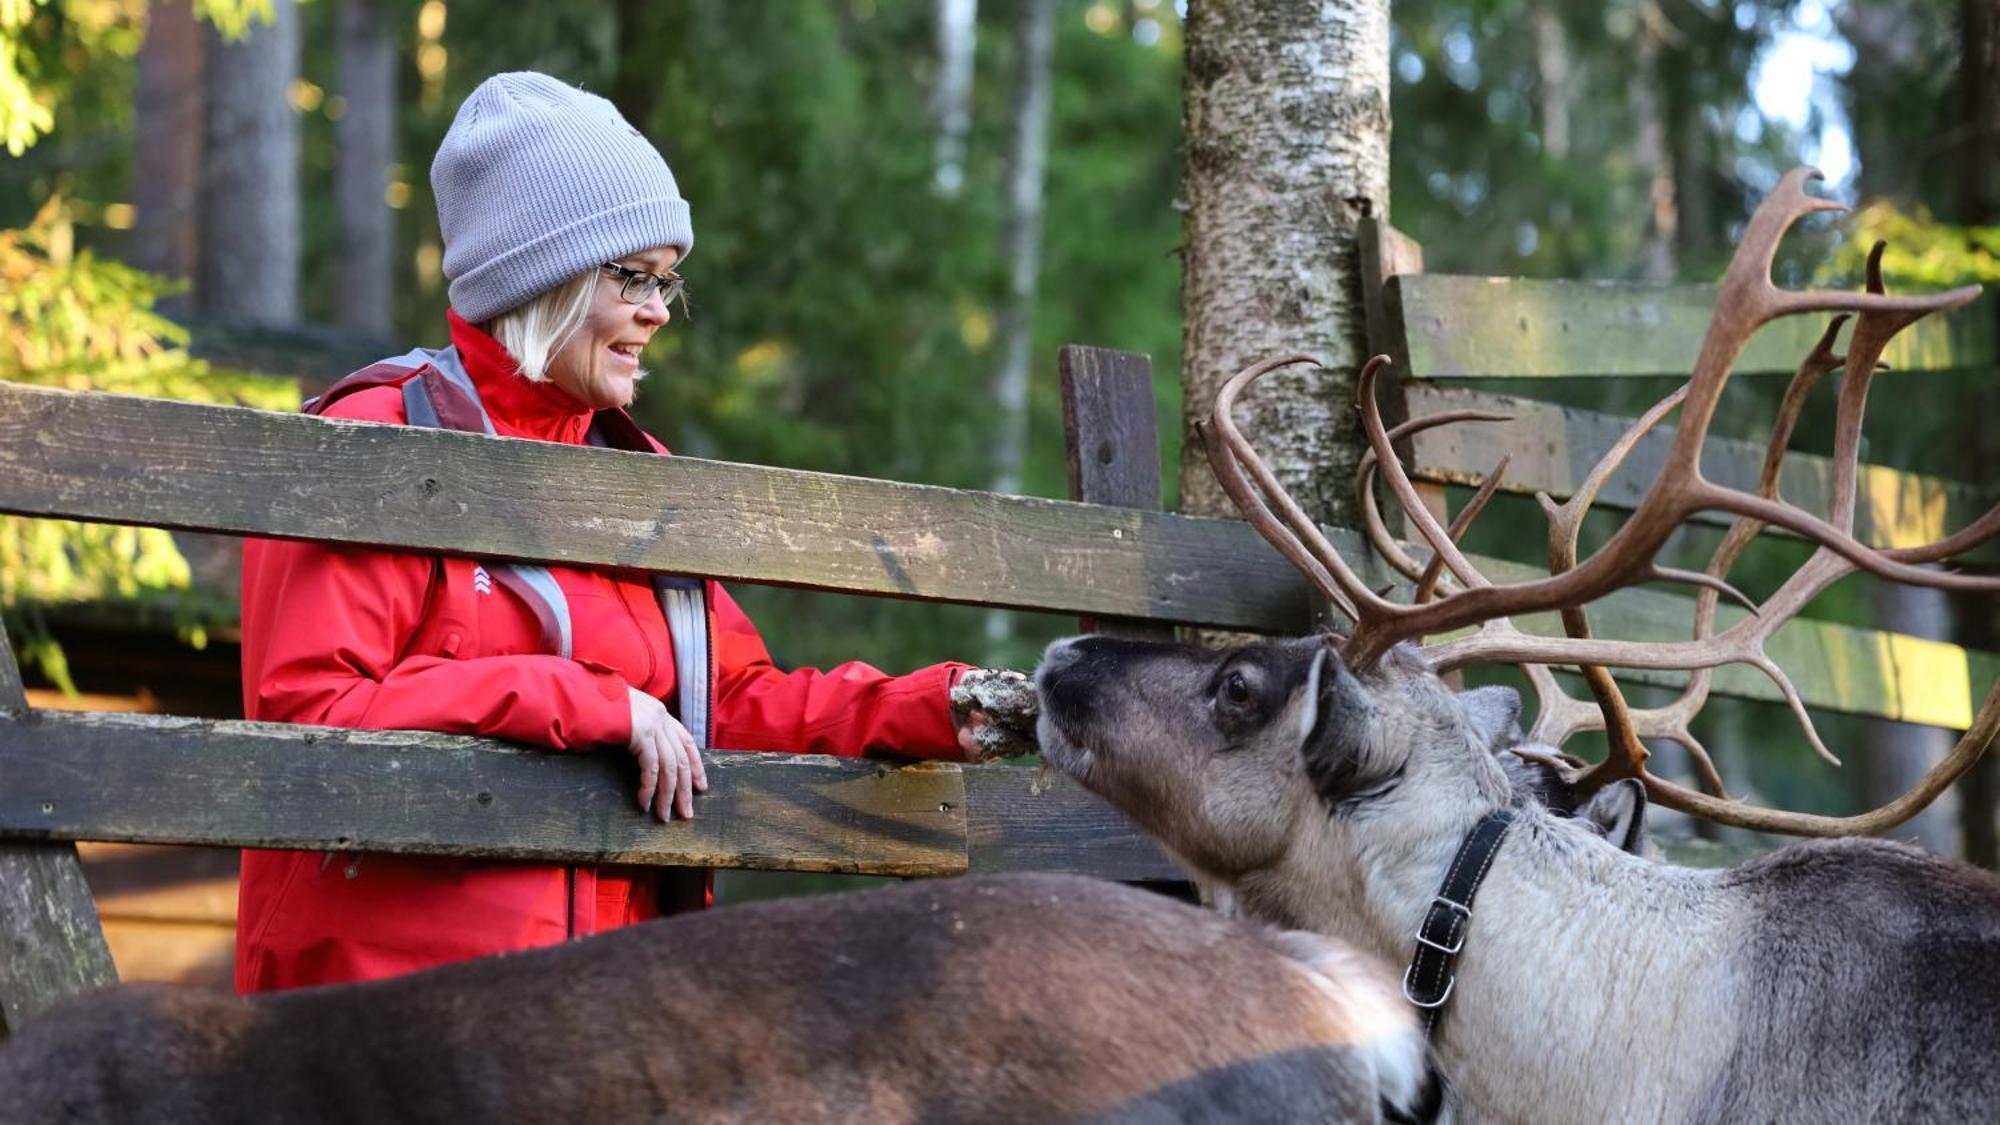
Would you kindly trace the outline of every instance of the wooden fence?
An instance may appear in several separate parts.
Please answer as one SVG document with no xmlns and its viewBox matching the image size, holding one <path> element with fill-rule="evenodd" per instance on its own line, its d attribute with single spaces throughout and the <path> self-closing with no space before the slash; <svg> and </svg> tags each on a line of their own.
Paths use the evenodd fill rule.
<svg viewBox="0 0 2000 1125">
<path fill-rule="evenodd" d="M 1162 514 L 1150 366 L 1142 356 L 1071 347 L 1061 360 L 1074 503 L 1022 498 L 686 458 L 659 457 L 0 383 L 0 512 L 591 566 L 608 565 L 844 592 L 1076 615 L 1101 628 L 1156 636 L 1177 623 L 1279 633 L 1304 628 L 1312 606 L 1306 583 L 1242 523 Z M 443 735 L 31 710 L 8 648 L 0 643 L 0 1030 L 70 992 L 113 976 L 71 840 L 183 843 L 912 875 L 1043 869 L 1138 881 L 1178 877 L 1163 854 L 1108 808 L 1059 777 L 1036 770 L 738 753 L 711 754 L 714 786 L 694 821 L 657 824 L 629 805 L 622 755 L 547 755 L 491 741 Z M 1407 393 L 1422 408 L 1459 403 L 1454 378 L 1685 372 L 1709 298 L 1695 288 L 1590 287 L 1420 275 L 1416 250 L 1389 232 L 1368 233 L 1370 332 L 1414 376 Z M 1996 668 L 1990 655 L 1870 630 L 1800 620 L 1771 645 L 1813 706 L 1957 727 Z M 1486 469 L 1493 442 L 1517 451 L 1512 487 L 1563 495 L 1614 419 L 1514 401 L 1515 427 L 1420 439 L 1413 468 L 1437 485 Z M 1984 505 L 1967 487 L 1872 469 L 1870 497 L 1916 496 L 1916 507 L 1873 510 L 1865 526 L 1888 541 Z M 1678 640 L 1690 619 L 1686 599 L 1640 590 L 1613 596 L 1595 616 L 1607 634 Z M 1906 364 L 1989 364 L 1992 340 L 1954 325 L 1912 341 Z M 1724 675 L 1718 691 L 1767 698 L 1762 679 Z M 1788 370 L 1806 348 L 1772 343 L 1769 364 Z M 1352 558 L 1366 554 L 1354 534 L 1331 535 Z M 1939 677 L 1967 685 L 1962 698 L 1935 690 Z M 1913 653 L 1932 682 L 1912 691 Z M 1481 559 L 1496 576 L 1522 568 Z"/>
</svg>

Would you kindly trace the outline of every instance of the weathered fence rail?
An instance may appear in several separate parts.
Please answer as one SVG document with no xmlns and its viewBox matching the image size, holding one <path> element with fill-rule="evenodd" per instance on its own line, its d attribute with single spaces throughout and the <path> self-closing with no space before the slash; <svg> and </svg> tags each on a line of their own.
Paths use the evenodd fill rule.
<svg viewBox="0 0 2000 1125">
<path fill-rule="evenodd" d="M 1412 437 L 1417 475 L 1428 481 L 1476 485 L 1504 453 L 1512 456 L 1502 490 L 1527 496 L 1544 490 L 1553 496 L 1570 496 L 1599 456 L 1623 431 L 1631 419 L 1517 397 L 1418 383 L 1405 388 L 1411 414 L 1470 409 L 1511 414 L 1509 422 L 1445 427 Z M 1876 546 L 1899 547 L 1930 541 L 1967 524 L 1993 505 L 2000 496 L 1948 479 L 1864 463 L 1858 480 L 1855 528 L 1857 536 Z M 1658 474 L 1676 428 L 1664 425 L 1641 439 L 1626 463 L 1599 495 L 1605 507 L 1631 509 Z M 1764 456 L 1763 444 L 1712 435 L 1704 444 L 1704 475 L 1719 484 L 1754 492 Z M 1782 495 L 1809 510 L 1826 511 L 1831 481 L 1831 459 L 1797 452 L 1786 458 L 1781 475 Z M 1703 521 L 1724 527 L 1728 517 L 1704 512 Z M 1991 559 L 1996 551 L 1990 543 L 1969 557 Z"/>
<path fill-rule="evenodd" d="M 1296 631 L 1307 618 L 1311 595 L 1304 581 L 1244 524 L 1127 508 L 1016 497 L 688 458 L 661 458 L 221 407 L 0 385 L 0 511 L 221 533 L 338 540 L 377 546 L 579 565 L 621 566 L 864 594 L 1266 632 Z M 1792 654 L 1801 689 L 1813 706 L 1884 717 L 1953 719 L 1896 669 L 1977 676 L 1982 659 L 1953 646 L 1807 619 L 1786 626 L 1772 651 Z M 1681 639 L 1689 616 L 1684 598 L 1642 590 L 1620 593 L 1593 614 L 1607 632 L 1649 640 Z M 1462 465 L 1491 463 L 1465 426 L 1467 445 L 1440 466 L 1421 446 L 1416 464 L 1430 479 L 1453 480 Z M 1777 698 L 1762 677 L 1730 670 L 1722 689 L 1754 698 Z M 1529 468 L 1522 478 L 1561 496 L 1563 481 Z M 1355 558 L 1367 554 L 1359 538 L 1337 529 L 1330 534 Z M 1522 574 L 1519 565 L 1482 558 L 1489 574 Z M 1530 631 L 1560 631 L 1554 619 L 1528 618 Z M 1633 673 L 1634 680 L 1666 682 L 1672 674 Z M 1370 580 L 1388 583 L 1395 575 L 1379 567 Z"/>
<path fill-rule="evenodd" d="M 1388 320 L 1373 342 L 1376 349 L 1398 357 L 1407 376 L 1430 380 L 1481 378 L 1555 379 L 1581 377 L 1687 377 L 1716 302 L 1716 286 L 1426 275 L 1417 269 L 1391 267 L 1383 279 L 1382 305 Z M 1947 316 L 1929 318 L 1903 331 L 1882 356 L 1894 371 L 1943 371 L 1991 366 L 1996 353 L 1990 308 L 1980 303 Z M 1825 322 L 1813 317 L 1791 317 L 1766 326 L 1748 346 L 1735 369 L 1740 374 L 1791 374 L 1818 338 Z"/>
<path fill-rule="evenodd" d="M 1236 522 L 679 457 L 670 458 L 214 406 L 0 384 L 0 511 L 231 534 L 310 539 L 575 565 L 629 567 L 883 596 L 1277 631 L 1295 629 L 1306 613 L 1306 586 L 1254 534 Z"/>
</svg>

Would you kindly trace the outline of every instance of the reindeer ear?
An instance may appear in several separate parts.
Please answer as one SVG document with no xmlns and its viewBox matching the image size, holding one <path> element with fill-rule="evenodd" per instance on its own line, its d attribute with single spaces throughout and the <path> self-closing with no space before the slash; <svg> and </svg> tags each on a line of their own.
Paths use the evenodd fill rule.
<svg viewBox="0 0 2000 1125">
<path fill-rule="evenodd" d="M 1333 803 L 1352 794 L 1363 769 L 1363 758 L 1374 724 L 1375 705 L 1367 692 L 1332 649 L 1323 647 L 1315 656 L 1305 686 L 1309 702 L 1301 710 L 1301 754 L 1309 777 L 1322 799 Z"/>
<path fill-rule="evenodd" d="M 1505 686 L 1489 686 L 1459 692 L 1457 696 L 1463 706 L 1476 738 L 1489 752 L 1496 753 L 1522 742 L 1523 735 L 1519 722 L 1522 703 L 1517 692 Z"/>
<path fill-rule="evenodd" d="M 1636 855 L 1647 855 L 1645 816 L 1648 803 L 1643 784 L 1635 778 L 1624 778 L 1605 787 L 1576 811 L 1575 816 L 1587 822 L 1623 851 Z"/>
</svg>

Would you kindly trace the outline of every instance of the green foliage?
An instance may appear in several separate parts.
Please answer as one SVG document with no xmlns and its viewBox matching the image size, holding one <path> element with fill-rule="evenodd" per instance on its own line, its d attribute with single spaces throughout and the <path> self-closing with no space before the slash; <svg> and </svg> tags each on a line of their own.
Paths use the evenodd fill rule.
<svg viewBox="0 0 2000 1125">
<path fill-rule="evenodd" d="M 252 22 L 271 24 L 274 20 L 272 0 L 192 0 L 194 15 L 213 24 L 225 39 L 234 42 L 248 36 Z"/>
<path fill-rule="evenodd" d="M 33 18 L 35 8 L 48 0 L 0 0 L 0 141 L 4 142 L 10 154 L 18 156 L 39 137 L 53 129 L 53 114 L 45 99 L 38 97 L 31 84 L 32 60 L 24 54 L 19 38 L 20 32 Z"/>
<path fill-rule="evenodd" d="M 16 158 L 56 128 L 56 106 L 69 100 L 78 86 L 96 87 L 88 71 L 96 64 L 133 58 L 139 46 L 143 3 L 131 0 L 0 0 L 0 139 Z"/>
<path fill-rule="evenodd" d="M 1820 271 L 1822 282 L 1856 284 L 1864 276 L 1867 255 L 1876 241 L 1886 242 L 1882 265 L 1885 278 L 1892 286 L 1920 289 L 1942 289 L 1972 282 L 1987 283 L 2000 282 L 2000 226 L 1968 227 L 1939 223 L 1922 205 L 1907 211 L 1890 200 L 1878 200 L 1856 211 L 1850 222 L 1851 236 Z"/>
<path fill-rule="evenodd" d="M 86 389 L 206 402 L 288 409 L 297 405 L 297 387 L 290 381 L 216 370 L 186 354 L 187 331 L 153 311 L 156 301 L 185 287 L 84 250 L 73 255 L 63 248 L 67 238 L 62 200 L 52 200 L 28 229 L 0 231 L 0 363 L 0 379 L 77 390 Z"/>
<path fill-rule="evenodd" d="M 70 253 L 70 227 L 61 200 L 51 200 L 27 229 L 0 232 L 0 380 L 77 390 L 94 390 L 280 409 L 295 407 L 299 395 L 293 381 L 215 370 L 185 353 L 186 332 L 153 311 L 155 301 L 178 286 L 90 252 Z M 112 600 L 151 602 L 190 586 L 189 565 L 165 530 L 0 517 L 0 605 L 23 640 L 23 654 L 64 690 L 73 690 L 61 653 L 42 624 L 41 609 L 58 604 Z M 189 638 L 199 644 L 202 625 L 214 622 L 215 608 L 177 601 L 165 603 Z"/>
<path fill-rule="evenodd" d="M 139 50 L 144 30 L 146 0 L 0 0 L 0 142 L 17 158 L 57 127 L 56 106 L 68 104 L 79 89 L 92 96 L 86 110 L 101 111 L 110 108 L 99 98 L 110 91 L 115 101 L 119 85 L 104 83 L 105 71 L 122 75 Z M 272 0 L 192 0 L 194 14 L 213 23 L 227 39 L 237 40 L 248 34 L 251 22 L 272 22 Z"/>
</svg>

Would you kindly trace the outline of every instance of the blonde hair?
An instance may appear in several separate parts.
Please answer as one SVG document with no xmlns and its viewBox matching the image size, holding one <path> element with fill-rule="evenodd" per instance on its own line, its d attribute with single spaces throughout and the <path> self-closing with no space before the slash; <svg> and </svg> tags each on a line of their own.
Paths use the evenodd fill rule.
<svg viewBox="0 0 2000 1125">
<path fill-rule="evenodd" d="M 484 327 L 516 362 L 521 375 L 533 382 L 546 381 L 548 361 L 584 324 L 591 306 L 600 269 L 593 268 L 545 291 L 524 304 L 495 316 Z"/>
</svg>

